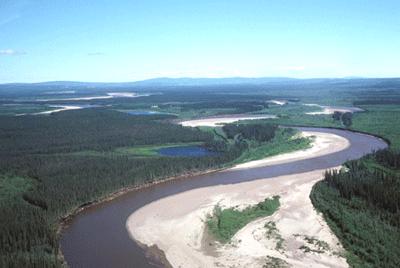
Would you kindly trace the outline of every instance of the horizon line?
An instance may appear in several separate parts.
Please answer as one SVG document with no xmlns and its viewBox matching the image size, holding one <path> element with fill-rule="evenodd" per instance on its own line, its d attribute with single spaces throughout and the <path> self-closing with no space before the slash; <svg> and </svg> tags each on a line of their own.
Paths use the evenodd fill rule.
<svg viewBox="0 0 400 268">
<path fill-rule="evenodd" d="M 226 79 L 273 79 L 308 80 L 315 80 L 320 79 L 325 80 L 332 79 L 400 79 L 400 76 L 375 77 L 361 76 L 354 76 L 332 77 L 308 77 L 304 78 L 298 77 L 274 76 L 261 76 L 257 77 L 235 76 L 213 77 L 192 77 L 188 76 L 176 77 L 166 77 L 168 76 L 162 77 L 155 77 L 144 79 L 135 80 L 127 81 L 111 82 L 101 81 L 91 81 L 69 80 L 49 80 L 34 82 L 12 82 L 0 83 L 0 85 L 26 84 L 34 84 L 57 83 L 73 83 L 104 84 L 113 84 L 132 83 L 136 83 L 160 79 L 170 80 L 189 79 L 207 79 L 211 80 Z"/>
</svg>

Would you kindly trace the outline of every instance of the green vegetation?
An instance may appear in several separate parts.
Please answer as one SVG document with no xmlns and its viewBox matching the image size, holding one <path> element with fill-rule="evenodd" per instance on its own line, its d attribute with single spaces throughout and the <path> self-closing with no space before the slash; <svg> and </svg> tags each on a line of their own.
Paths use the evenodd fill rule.
<svg viewBox="0 0 400 268">
<path fill-rule="evenodd" d="M 0 267 L 58 267 L 62 265 L 58 258 L 59 250 L 57 231 L 59 219 L 80 206 L 100 199 L 122 188 L 141 185 L 172 176 L 219 167 L 231 162 L 241 154 L 242 149 L 234 144 L 227 146 L 226 150 L 217 155 L 202 157 L 160 157 L 152 155 L 152 151 L 160 145 L 205 143 L 212 144 L 214 135 L 192 128 L 186 128 L 164 121 L 170 117 L 160 116 L 130 116 L 126 114 L 102 109 L 86 109 L 45 116 L 0 117 L 0 242 Z"/>
<path fill-rule="evenodd" d="M 243 161 L 281 152 L 279 142 L 292 140 L 296 133 L 289 129 L 279 129 L 275 126 L 266 124 L 248 125 L 235 127 L 235 134 L 229 138 L 222 128 L 202 130 L 195 128 L 186 128 L 168 121 L 175 118 L 170 115 L 133 116 L 116 111 L 99 108 L 60 112 L 49 116 L 28 116 L 16 117 L 0 116 L 0 172 L 1 176 L 0 191 L 0 213 L 2 217 L 0 236 L 5 239 L 0 246 L 0 265 L 7 267 L 56 267 L 60 266 L 57 230 L 59 219 L 83 204 L 91 203 L 125 187 L 137 186 L 185 173 L 226 166 L 231 164 L 243 154 Z M 220 154 L 201 157 L 161 157 L 156 153 L 159 148 L 186 145 L 203 145 Z M 248 217 L 253 217 L 263 209 Z M 284 146 L 291 145 L 287 141 Z M 292 149 L 299 147 L 288 146 Z"/>
<path fill-rule="evenodd" d="M 264 226 L 266 229 L 266 235 L 268 239 L 273 239 L 277 242 L 276 243 L 275 249 L 279 251 L 283 249 L 284 247 L 283 242 L 284 244 L 284 240 L 276 227 L 276 226 L 275 222 L 271 221 L 268 221 Z"/>
<path fill-rule="evenodd" d="M 45 92 L 66 89 L 58 86 L 22 85 L 0 85 L 0 227 L 0 267 L 60 267 L 57 231 L 59 219 L 83 204 L 92 202 L 122 188 L 136 186 L 184 173 L 231 165 L 308 147 L 311 141 L 298 136 L 294 130 L 276 128 L 276 124 L 348 128 L 382 136 L 391 141 L 391 153 L 378 153 L 348 164 L 349 172 L 327 175 L 327 179 L 317 184 L 311 195 L 313 203 L 321 212 L 348 252 L 348 260 L 355 267 L 397 267 L 400 247 L 398 205 L 399 179 L 398 157 L 393 157 L 400 148 L 400 106 L 399 79 L 379 79 L 321 80 L 317 79 L 267 84 L 239 85 L 183 86 L 149 89 L 154 94 L 148 97 L 100 99 L 94 100 L 35 102 L 37 98 L 56 97 Z M 179 119 L 238 113 L 277 115 L 277 119 L 253 120 L 245 126 L 233 127 L 225 132 L 222 127 L 193 129 L 181 127 L 170 122 Z M 221 154 L 201 158 L 181 157 L 174 158 L 157 156 L 156 151 L 161 147 L 200 144 Z M 302 103 L 317 103 L 323 105 L 349 106 L 353 104 L 365 110 L 345 122 L 331 115 L 306 115 L 307 112 L 318 111 L 318 107 L 306 106 Z M 95 105 L 106 107 L 64 112 L 47 116 L 4 116 L 45 111 L 53 104 Z M 244 218 L 251 218 L 250 212 L 243 217 L 242 211 L 233 212 L 228 209 L 226 225 L 221 226 L 231 231 Z M 115 111 L 133 109 L 172 113 L 177 115 L 134 116 Z M 75 96 L 103 95 L 110 89 L 86 88 L 75 88 Z M 265 267 L 286 267 L 287 262 L 268 256 Z M 268 235 L 280 241 L 272 222 L 266 226 Z M 273 98 L 291 101 L 283 106 L 266 103 Z M 310 241 L 308 248 L 312 251 L 319 241 Z M 68 94 L 59 94 L 59 98 L 72 97 Z M 140 92 L 139 87 L 129 89 Z M 218 220 L 214 226 L 218 230 Z"/>
<path fill-rule="evenodd" d="M 0 205 L 4 202 L 9 202 L 7 201 L 18 199 L 16 198 L 22 197 L 22 194 L 31 188 L 33 183 L 29 180 L 21 177 L 17 177 L 4 175 L 0 175 Z"/>
<path fill-rule="evenodd" d="M 156 144 L 209 141 L 213 139 L 212 135 L 195 129 L 185 128 L 181 126 L 162 121 L 172 117 L 164 115 L 144 116 L 131 116 L 123 113 L 97 108 L 64 112 L 48 116 L 0 117 L 1 127 L 1 134 L 0 153 L 17 154 L 23 152 L 30 154 L 66 153 L 86 150 L 105 151 L 120 147 L 128 147 L 141 145 Z"/>
<path fill-rule="evenodd" d="M 242 163 L 267 157 L 290 152 L 309 148 L 311 145 L 312 139 L 299 136 L 297 131 L 293 129 L 289 128 L 281 128 L 277 129 L 276 133 L 273 139 L 267 142 L 260 143 L 253 141 L 249 142 L 249 146 L 235 162 L 236 163 Z"/>
<path fill-rule="evenodd" d="M 280 203 L 279 200 L 279 196 L 275 196 L 272 198 L 268 198 L 254 206 L 249 206 L 243 210 L 239 210 L 234 208 L 223 209 L 218 206 L 216 206 L 212 215 L 210 215 L 207 221 L 207 225 L 212 234 L 220 241 L 224 243 L 229 241 L 235 234 L 239 230 L 252 221 L 258 218 L 272 215 L 279 207 Z"/>
<path fill-rule="evenodd" d="M 268 123 L 269 121 L 257 120 L 258 123 L 252 123 L 253 119 L 248 121 L 244 121 L 240 124 L 228 124 L 221 127 L 214 128 L 208 127 L 202 127 L 201 129 L 209 133 L 214 134 L 215 138 L 219 143 L 214 143 L 212 148 L 217 151 L 224 151 L 224 147 L 227 144 L 239 146 L 242 150 L 242 154 L 234 162 L 234 164 L 242 163 L 280 154 L 308 148 L 311 146 L 312 139 L 300 136 L 297 130 L 290 128 L 278 128 L 278 126 Z"/>
<path fill-rule="evenodd" d="M 26 114 L 37 113 L 50 110 L 52 109 L 48 107 L 43 105 L 31 104 L 18 104 L 20 103 L 15 104 L 11 103 L 12 104 L 6 104 L 0 105 L 0 116 L 5 115 L 15 115 Z"/>
<path fill-rule="evenodd" d="M 308 244 L 306 245 L 302 245 L 299 249 L 303 250 L 306 253 L 310 252 L 319 253 L 323 253 L 330 250 L 330 248 L 327 242 L 320 240 L 314 237 L 307 236 L 303 236 L 296 234 L 295 237 L 300 237 Z"/>
<path fill-rule="evenodd" d="M 295 115 L 280 115 L 275 119 L 271 119 L 270 122 L 275 124 L 293 126 L 300 126 L 321 127 L 342 127 L 341 123 L 339 121 L 333 120 L 331 116 L 329 115 L 310 115 L 299 114 Z"/>
<path fill-rule="evenodd" d="M 400 164 L 400 154 L 385 150 L 365 157 L 360 160 L 351 161 L 346 164 L 347 170 L 339 172 L 331 171 L 327 172 L 324 180 L 314 186 L 311 195 L 311 199 L 315 207 L 322 212 L 329 225 L 341 242 L 348 253 L 348 261 L 352 267 L 397 267 L 400 262 Z"/>
<path fill-rule="evenodd" d="M 396 150 L 400 150 L 400 109 L 400 105 L 369 105 L 360 107 L 367 111 L 360 113 L 356 113 L 353 117 L 353 122 L 352 129 L 359 130 L 374 134 L 379 135 L 386 138 L 391 141 L 391 148 Z"/>
<path fill-rule="evenodd" d="M 263 266 L 263 268 L 287 268 L 292 267 L 287 262 L 279 258 L 278 258 L 271 256 L 267 256 L 267 258 L 266 262 Z"/>
<path fill-rule="evenodd" d="M 345 112 L 345 113 L 337 111 L 334 111 L 333 115 L 332 116 L 333 119 L 341 122 L 343 125 L 344 126 L 348 128 L 352 125 L 352 118 L 353 114 L 350 112 Z"/>
<path fill-rule="evenodd" d="M 227 138 L 232 139 L 249 139 L 254 140 L 258 142 L 267 142 L 274 138 L 277 127 L 276 125 L 266 124 L 227 124 L 222 127 L 223 132 L 225 133 Z"/>
<path fill-rule="evenodd" d="M 156 94 L 140 99 L 140 102 L 124 101 L 112 99 L 104 100 L 96 100 L 92 102 L 101 105 L 108 105 L 112 104 L 115 109 L 149 109 L 166 113 L 177 114 L 179 118 L 186 119 L 212 116 L 228 114 L 237 114 L 253 112 L 258 112 L 268 107 L 267 101 L 270 97 L 264 94 L 242 94 L 238 93 L 234 94 L 230 92 L 221 92 L 221 87 L 219 87 L 217 92 L 210 91 L 206 88 L 202 88 L 202 91 L 192 90 L 186 92 L 185 89 L 174 91 L 169 91 L 164 94 Z"/>
<path fill-rule="evenodd" d="M 124 147 L 120 147 L 115 149 L 111 151 L 94 151 L 92 150 L 67 153 L 71 155 L 92 156 L 106 157 L 117 156 L 147 157 L 160 156 L 158 150 L 165 148 L 175 147 L 194 146 L 199 146 L 203 144 L 200 142 L 189 142 L 185 143 L 171 143 L 159 145 L 148 145 L 142 146 Z"/>
</svg>

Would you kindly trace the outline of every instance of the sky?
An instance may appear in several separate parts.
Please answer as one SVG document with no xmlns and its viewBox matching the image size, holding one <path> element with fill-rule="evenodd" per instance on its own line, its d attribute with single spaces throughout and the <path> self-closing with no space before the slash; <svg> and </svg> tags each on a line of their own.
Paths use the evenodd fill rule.
<svg viewBox="0 0 400 268">
<path fill-rule="evenodd" d="M 133 81 L 157 77 L 294 77 L 300 78 L 361 76 L 366 77 L 400 77 L 400 0 L 394 0 L 198 0 L 85 0 L 0 0 L 0 83 L 21 82 L 58 81 L 62 80 L 108 82 Z"/>
</svg>

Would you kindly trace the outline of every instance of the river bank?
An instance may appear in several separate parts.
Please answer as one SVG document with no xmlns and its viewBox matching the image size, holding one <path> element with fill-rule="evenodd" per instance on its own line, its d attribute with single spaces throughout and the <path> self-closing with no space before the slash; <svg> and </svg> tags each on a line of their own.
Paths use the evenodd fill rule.
<svg viewBox="0 0 400 268">
<path fill-rule="evenodd" d="M 149 246 L 155 245 L 164 252 L 166 257 L 173 267 L 227 267 L 238 266 L 261 267 L 265 264 L 267 256 L 280 259 L 297 267 L 309 267 L 314 265 L 346 267 L 346 260 L 338 255 L 342 250 L 336 238 L 330 231 L 320 215 L 316 213 L 308 197 L 313 184 L 322 178 L 323 170 L 317 170 L 309 172 L 228 185 L 219 185 L 192 190 L 158 200 L 138 210 L 130 216 L 126 224 L 131 236 L 142 244 Z M 231 243 L 222 245 L 215 241 L 208 240 L 205 244 L 215 244 L 214 252 L 204 248 L 204 236 L 207 217 L 217 204 L 223 208 L 234 207 L 240 208 L 258 203 L 264 199 L 275 195 L 281 196 L 281 208 L 273 215 L 250 223 L 240 230 L 233 238 Z M 314 132 L 305 132 L 306 136 L 315 136 L 314 146 L 309 149 L 251 162 L 236 166 L 231 170 L 248 169 L 260 166 L 285 163 L 329 154 L 346 149 L 350 145 L 347 140 L 337 135 Z M 284 241 L 285 249 L 276 249 L 276 239 L 267 239 L 265 223 L 272 221 L 276 227 L 276 233 Z M 303 249 L 317 250 L 310 247 L 307 242 L 311 238 L 328 244 L 328 248 L 324 252 L 307 254 Z"/>
<path fill-rule="evenodd" d="M 248 169 L 226 170 L 179 180 L 159 184 L 127 193 L 107 202 L 96 205 L 84 210 L 73 218 L 71 224 L 63 232 L 61 239 L 61 247 L 66 260 L 71 267 L 126 267 L 134 264 L 138 267 L 160 267 L 155 265 L 146 257 L 146 253 L 141 246 L 130 238 L 126 229 L 126 221 L 132 213 L 158 200 L 181 193 L 214 185 L 235 185 L 243 182 L 297 174 L 301 174 L 317 170 L 325 170 L 342 164 L 347 160 L 356 159 L 374 150 L 385 148 L 388 144 L 373 136 L 335 129 L 317 128 L 299 128 L 303 131 L 324 133 L 337 135 L 350 141 L 350 146 L 343 150 L 330 154 L 313 158 L 292 162 Z M 318 176 L 322 178 L 322 172 Z"/>
</svg>

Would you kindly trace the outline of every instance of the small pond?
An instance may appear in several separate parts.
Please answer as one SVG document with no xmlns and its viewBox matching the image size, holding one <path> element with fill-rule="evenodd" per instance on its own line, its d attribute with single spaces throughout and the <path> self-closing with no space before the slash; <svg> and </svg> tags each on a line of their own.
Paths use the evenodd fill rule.
<svg viewBox="0 0 400 268">
<path fill-rule="evenodd" d="M 217 153 L 200 146 L 178 146 L 174 147 L 168 147 L 162 148 L 156 151 L 161 155 L 166 156 L 174 156 L 178 157 L 181 156 L 192 157 L 196 157 L 209 156 L 216 155 Z"/>
<path fill-rule="evenodd" d="M 168 115 L 169 113 L 160 112 L 156 111 L 146 110 L 129 110 L 125 111 L 122 111 L 131 115 Z"/>
</svg>

